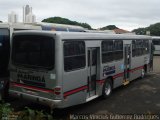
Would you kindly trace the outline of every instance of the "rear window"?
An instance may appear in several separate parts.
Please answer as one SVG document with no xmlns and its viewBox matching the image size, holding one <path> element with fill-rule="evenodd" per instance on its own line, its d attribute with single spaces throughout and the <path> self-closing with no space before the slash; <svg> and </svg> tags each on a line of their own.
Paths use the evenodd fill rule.
<svg viewBox="0 0 160 120">
<path fill-rule="evenodd" d="M 12 59 L 14 64 L 21 65 L 28 67 L 37 68 L 37 67 L 41 68 L 45 68 L 50 69 L 54 67 L 54 50 L 55 52 L 54 45 L 54 41 L 52 37 L 36 35 L 16 35 L 18 36 L 14 36 L 13 41 L 13 46 Z"/>
</svg>

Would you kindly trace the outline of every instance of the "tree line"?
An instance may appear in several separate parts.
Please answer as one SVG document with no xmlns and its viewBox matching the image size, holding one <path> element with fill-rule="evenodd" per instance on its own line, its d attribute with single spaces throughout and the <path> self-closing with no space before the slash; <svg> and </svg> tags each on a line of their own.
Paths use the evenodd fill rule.
<svg viewBox="0 0 160 120">
<path fill-rule="evenodd" d="M 62 24 L 75 25 L 81 26 L 90 30 L 92 29 L 90 25 L 86 23 L 81 23 L 76 21 L 72 21 L 68 19 L 60 17 L 52 17 L 42 20 L 42 22 L 55 23 Z"/>
<path fill-rule="evenodd" d="M 134 32 L 139 35 L 145 35 L 147 31 L 150 31 L 150 35 L 153 36 L 160 36 L 160 23 L 154 23 L 156 24 L 151 24 L 150 26 L 142 28 L 135 29 L 131 32 Z"/>
</svg>

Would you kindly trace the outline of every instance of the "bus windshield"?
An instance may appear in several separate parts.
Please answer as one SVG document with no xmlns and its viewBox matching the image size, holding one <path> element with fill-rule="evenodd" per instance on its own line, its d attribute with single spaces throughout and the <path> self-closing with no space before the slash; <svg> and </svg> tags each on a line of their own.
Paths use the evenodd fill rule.
<svg viewBox="0 0 160 120">
<path fill-rule="evenodd" d="M 54 48 L 54 39 L 52 37 L 36 35 L 18 35 L 13 37 L 13 46 L 12 51 L 13 49 L 12 55 L 12 59 L 14 64 L 21 66 L 23 66 L 33 68 L 51 69 L 55 68 L 54 67 Z"/>
<path fill-rule="evenodd" d="M 9 30 L 7 29 L 0 29 L 0 57 L 1 55 L 0 60 L 0 76 L 3 76 L 7 74 L 9 59 L 9 49 L 10 45 L 9 42 L 10 38 L 9 37 Z"/>
</svg>

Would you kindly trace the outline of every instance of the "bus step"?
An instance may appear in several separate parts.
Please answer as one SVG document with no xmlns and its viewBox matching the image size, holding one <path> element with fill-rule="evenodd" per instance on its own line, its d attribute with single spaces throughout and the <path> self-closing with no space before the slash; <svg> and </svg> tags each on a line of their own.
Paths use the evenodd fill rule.
<svg viewBox="0 0 160 120">
<path fill-rule="evenodd" d="M 86 102 L 88 102 L 98 97 L 98 95 L 95 95 L 86 99 Z"/>
<path fill-rule="evenodd" d="M 129 80 L 124 80 L 123 85 L 125 85 L 129 84 Z"/>
</svg>

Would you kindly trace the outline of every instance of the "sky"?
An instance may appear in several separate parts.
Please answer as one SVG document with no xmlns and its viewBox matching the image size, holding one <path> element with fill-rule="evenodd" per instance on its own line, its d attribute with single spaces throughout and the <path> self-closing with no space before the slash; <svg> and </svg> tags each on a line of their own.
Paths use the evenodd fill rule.
<svg viewBox="0 0 160 120">
<path fill-rule="evenodd" d="M 50 17 L 61 16 L 59 17 L 67 18 L 74 21 L 80 22 L 84 22 L 90 24 L 94 29 L 110 25 L 115 25 L 120 28 L 127 30 L 132 30 L 141 27 L 146 27 L 150 25 L 155 23 L 160 22 L 160 0 L 0 0 L 0 20 L 4 22 L 8 22 L 8 14 L 12 12 L 13 10 L 17 15 L 18 13 L 18 21 L 22 23 L 23 13 L 23 6 L 27 5 L 27 4 L 31 6 L 33 8 L 33 12 L 36 16 L 36 22 L 40 22 L 44 19 Z"/>
</svg>

